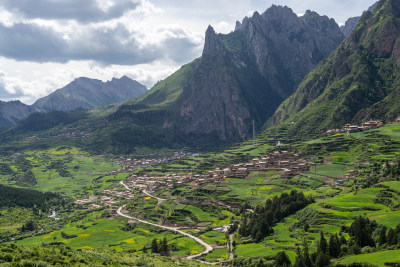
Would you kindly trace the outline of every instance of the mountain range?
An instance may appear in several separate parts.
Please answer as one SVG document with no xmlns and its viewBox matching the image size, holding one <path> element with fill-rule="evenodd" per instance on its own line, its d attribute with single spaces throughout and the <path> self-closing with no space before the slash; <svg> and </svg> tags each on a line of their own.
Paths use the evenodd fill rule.
<svg viewBox="0 0 400 267">
<path fill-rule="evenodd" d="M 146 87 L 124 75 L 119 79 L 114 78 L 110 81 L 104 82 L 94 79 L 84 78 L 84 77 L 76 79 L 65 87 L 57 90 L 49 95 L 38 100 L 32 105 L 27 105 L 19 101 L 4 102 L 0 101 L 0 128 L 9 128 L 14 126 L 19 122 L 35 112 L 70 111 L 78 108 L 89 109 L 98 106 L 103 106 L 123 101 L 142 95 L 147 91 Z"/>
<path fill-rule="evenodd" d="M 34 112 L 39 111 L 36 107 L 26 105 L 19 101 L 14 101 L 6 102 L 0 101 L 0 129 L 6 129 L 11 127 L 15 125 L 20 121 L 26 118 L 31 114 Z"/>
<path fill-rule="evenodd" d="M 84 120 L 96 137 L 93 142 L 96 146 L 109 147 L 126 152 L 136 146 L 208 146 L 215 147 L 219 145 L 242 141 L 252 136 L 253 123 L 258 130 L 274 112 L 281 103 L 294 92 L 304 77 L 322 60 L 328 57 L 333 50 L 343 41 L 344 35 L 334 20 L 311 11 L 307 11 L 304 16 L 298 17 L 289 7 L 273 6 L 261 14 L 255 12 L 253 16 L 237 23 L 235 31 L 228 34 L 217 34 L 211 26 L 207 29 L 203 53 L 201 57 L 186 65 L 166 79 L 158 83 L 143 96 L 126 102 L 117 109 L 100 118 L 96 117 L 91 121 Z M 99 121 L 108 121 L 104 126 L 99 126 Z"/>
<path fill-rule="evenodd" d="M 186 65 L 166 79 L 157 83 L 153 88 L 137 98 L 126 101 L 110 109 L 105 108 L 97 112 L 93 112 L 81 122 L 74 121 L 74 127 L 90 132 L 93 137 L 85 145 L 122 153 L 129 153 L 139 146 L 159 147 L 190 146 L 204 146 L 216 148 L 220 145 L 243 141 L 252 136 L 253 125 L 257 129 L 290 124 L 292 133 L 316 133 L 322 130 L 341 126 L 345 123 L 358 122 L 372 118 L 391 120 L 398 116 L 397 93 L 397 63 L 399 55 L 397 2 L 390 0 L 382 0 L 362 15 L 357 26 L 347 38 L 334 20 L 310 11 L 299 17 L 289 7 L 273 6 L 261 14 L 255 12 L 253 16 L 237 23 L 234 31 L 228 34 L 217 34 L 211 26 L 207 29 L 203 53 L 201 57 Z"/>
<path fill-rule="evenodd" d="M 126 76 L 124 76 L 119 79 L 114 78 L 110 81 L 104 82 L 100 80 L 86 78 L 84 77 L 76 79 L 65 87 L 59 89 L 47 96 L 36 101 L 33 106 L 48 112 L 56 110 L 61 111 L 68 111 L 80 108 L 89 109 L 96 106 L 103 106 L 123 101 L 142 95 L 147 91 L 146 87 Z"/>
</svg>

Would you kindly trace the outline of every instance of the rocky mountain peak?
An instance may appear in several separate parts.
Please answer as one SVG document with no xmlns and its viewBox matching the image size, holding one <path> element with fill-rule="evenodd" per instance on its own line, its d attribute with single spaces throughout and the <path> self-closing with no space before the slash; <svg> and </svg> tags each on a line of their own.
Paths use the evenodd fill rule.
<svg viewBox="0 0 400 267">
<path fill-rule="evenodd" d="M 220 43 L 218 39 L 218 35 L 216 33 L 214 29 L 211 25 L 209 25 L 206 32 L 204 49 L 203 52 L 203 56 L 208 56 L 206 55 L 218 53 L 218 50 L 219 52 L 221 48 Z"/>
<path fill-rule="evenodd" d="M 283 100 L 292 94 L 306 74 L 321 60 L 329 55 L 340 43 L 344 37 L 338 26 L 334 21 L 310 11 L 304 18 L 300 18 L 288 7 L 274 5 L 261 14 L 255 11 L 251 18 L 244 18 L 242 23 L 237 22 L 235 31 L 229 34 L 216 34 L 211 25 L 207 29 L 203 54 L 198 67 L 191 78 L 189 83 L 183 90 L 180 116 L 185 123 L 184 132 L 188 133 L 215 134 L 222 140 L 240 140 L 248 138 L 251 134 L 253 119 L 260 127 Z"/>
<path fill-rule="evenodd" d="M 297 18 L 297 16 L 293 11 L 292 9 L 286 6 L 273 5 L 263 13 L 262 16 L 265 20 L 277 20 L 286 21 Z"/>
</svg>

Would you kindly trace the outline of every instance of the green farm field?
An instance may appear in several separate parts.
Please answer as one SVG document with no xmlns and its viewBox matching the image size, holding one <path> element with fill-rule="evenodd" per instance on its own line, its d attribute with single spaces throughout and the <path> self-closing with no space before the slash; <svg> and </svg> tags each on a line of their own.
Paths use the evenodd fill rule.
<svg viewBox="0 0 400 267">
<path fill-rule="evenodd" d="M 166 237 L 169 243 L 174 245 L 178 251 L 173 251 L 172 255 L 181 257 L 202 252 L 204 249 L 191 239 L 168 231 L 159 231 L 155 232 L 149 229 L 144 224 L 142 229 L 140 224 L 133 229 L 127 230 L 123 230 L 126 225 L 126 220 L 118 220 L 102 219 L 100 212 L 93 212 L 83 219 L 75 222 L 64 225 L 59 231 L 55 231 L 50 233 L 25 239 L 16 243 L 26 246 L 39 246 L 44 243 L 61 242 L 75 249 L 108 249 L 118 251 L 142 250 L 144 246 L 150 247 L 151 241 L 155 238 L 159 240 Z"/>
</svg>

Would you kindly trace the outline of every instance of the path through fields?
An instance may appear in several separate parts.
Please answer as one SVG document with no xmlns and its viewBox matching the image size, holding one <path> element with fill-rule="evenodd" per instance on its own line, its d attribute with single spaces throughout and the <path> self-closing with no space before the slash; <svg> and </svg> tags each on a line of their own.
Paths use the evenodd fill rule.
<svg viewBox="0 0 400 267">
<path fill-rule="evenodd" d="M 213 247 L 202 240 L 201 239 L 190 234 L 182 231 L 178 228 L 165 226 L 153 223 L 140 219 L 131 216 L 123 213 L 122 211 L 125 206 L 121 206 L 117 211 L 117 215 L 130 219 L 135 220 L 139 222 L 157 227 L 167 230 L 173 231 L 188 237 L 192 239 L 206 248 L 206 250 L 200 254 L 192 255 L 185 258 L 192 260 L 200 257 L 206 255 L 212 251 L 213 251 Z M 143 193 L 151 197 L 155 198 L 160 202 L 160 200 L 163 202 L 157 204 L 160 204 L 167 200 L 153 196 L 144 190 L 143 189 Z M 122 181 L 119 183 L 130 191 L 132 190 Z"/>
<path fill-rule="evenodd" d="M 130 219 L 146 224 L 161 228 L 167 230 L 173 231 L 188 237 L 192 239 L 206 248 L 206 250 L 200 254 L 192 255 L 185 258 L 192 260 L 200 257 L 205 255 L 209 253 L 213 250 L 213 247 L 206 243 L 202 240 L 188 233 L 182 231 L 177 228 L 173 227 L 164 226 L 136 218 L 123 213 L 122 211 L 125 206 L 123 206 L 118 209 L 117 213 L 121 216 Z"/>
</svg>

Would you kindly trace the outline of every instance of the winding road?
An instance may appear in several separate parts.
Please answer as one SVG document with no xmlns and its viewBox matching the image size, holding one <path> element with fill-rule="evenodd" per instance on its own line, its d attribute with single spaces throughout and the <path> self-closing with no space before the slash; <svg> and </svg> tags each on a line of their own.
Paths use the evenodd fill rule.
<svg viewBox="0 0 400 267">
<path fill-rule="evenodd" d="M 163 199 L 155 196 L 151 194 L 145 190 L 141 191 L 146 195 L 150 197 L 154 198 L 158 200 L 157 205 L 158 206 L 162 204 L 163 202 L 167 201 L 167 199 Z"/>
<path fill-rule="evenodd" d="M 120 216 L 140 222 L 146 224 L 161 228 L 167 230 L 173 231 L 188 237 L 205 247 L 206 249 L 204 252 L 186 257 L 186 259 L 192 260 L 200 257 L 206 255 L 212 251 L 213 251 L 213 247 L 202 240 L 201 239 L 183 231 L 179 230 L 179 228 L 169 227 L 153 223 L 137 218 L 131 216 L 123 213 L 122 211 L 125 206 L 121 206 L 117 211 L 117 214 Z M 165 199 L 161 199 L 153 196 L 144 190 L 143 189 L 143 193 L 151 197 L 156 198 L 160 203 L 160 200 L 166 201 Z M 119 183 L 130 191 L 132 190 L 122 181 Z"/>
<path fill-rule="evenodd" d="M 120 181 L 120 184 L 125 187 L 128 191 L 133 191 L 122 181 Z"/>
<path fill-rule="evenodd" d="M 126 214 L 122 213 L 122 209 L 126 206 L 122 206 L 117 210 L 117 214 L 123 217 L 137 221 L 146 224 L 161 228 L 167 230 L 173 231 L 188 237 L 192 239 L 206 248 L 206 250 L 200 254 L 192 255 L 185 258 L 192 260 L 205 255 L 209 253 L 213 250 L 213 247 L 206 243 L 202 240 L 188 233 L 182 231 L 177 228 L 164 226 L 146 221 L 130 216 Z"/>
</svg>

